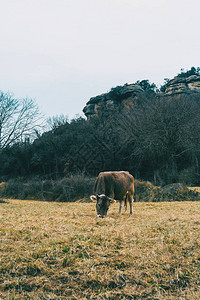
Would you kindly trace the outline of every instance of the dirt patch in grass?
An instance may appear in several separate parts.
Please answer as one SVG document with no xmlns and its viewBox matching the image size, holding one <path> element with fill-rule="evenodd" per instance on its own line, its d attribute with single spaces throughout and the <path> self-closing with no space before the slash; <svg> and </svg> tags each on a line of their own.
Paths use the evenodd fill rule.
<svg viewBox="0 0 200 300">
<path fill-rule="evenodd" d="M 200 210 L 200 202 L 172 202 L 150 203 L 134 203 L 134 216 L 125 213 L 118 217 L 118 204 L 114 204 L 108 212 L 108 217 L 104 219 L 96 219 L 95 204 L 91 203 L 61 203 L 9 200 L 9 205 L 0 204 L 1 213 L 0 226 L 1 253 L 0 274 L 0 298 L 5 299 L 156 299 L 200 299 L 199 285 L 200 281 L 200 224 L 199 220 Z"/>
</svg>

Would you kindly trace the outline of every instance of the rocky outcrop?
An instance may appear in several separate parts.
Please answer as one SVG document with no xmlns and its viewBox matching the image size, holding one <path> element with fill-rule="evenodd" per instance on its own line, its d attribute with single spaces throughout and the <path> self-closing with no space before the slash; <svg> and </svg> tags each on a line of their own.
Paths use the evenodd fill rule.
<svg viewBox="0 0 200 300">
<path fill-rule="evenodd" d="M 131 109 L 134 105 L 134 103 L 138 97 L 140 97 L 141 93 L 144 93 L 144 91 L 139 85 L 135 84 L 126 84 L 123 86 L 121 86 L 111 89 L 111 91 L 107 93 L 99 95 L 100 96 L 93 97 L 87 102 L 85 107 L 84 107 L 83 111 L 87 118 L 90 118 L 91 116 L 98 115 L 103 111 L 108 110 L 114 109 L 115 110 L 119 108 L 120 106 L 120 110 L 127 109 Z"/>
<path fill-rule="evenodd" d="M 129 110 L 133 108 L 136 101 L 142 97 L 142 95 L 145 96 L 146 91 L 144 91 L 140 85 L 136 84 L 126 84 L 123 86 L 119 86 L 115 88 L 111 89 L 111 91 L 91 98 L 86 104 L 83 111 L 87 118 L 89 119 L 93 116 L 102 114 L 105 111 L 110 110 L 121 111 L 125 110 Z M 193 75 L 186 78 L 176 77 L 169 81 L 165 86 L 164 92 L 159 94 L 159 96 L 163 96 L 180 95 L 185 93 L 194 92 L 200 92 L 200 75 Z"/>
<path fill-rule="evenodd" d="M 196 91 L 200 92 L 200 76 L 194 75 L 189 77 L 186 80 L 187 85 L 190 90 Z"/>
<path fill-rule="evenodd" d="M 176 77 L 168 82 L 165 87 L 165 95 L 168 95 L 185 93 L 193 91 L 197 91 L 200 92 L 200 76 L 196 75 L 192 75 L 191 77 L 185 78 Z"/>
</svg>

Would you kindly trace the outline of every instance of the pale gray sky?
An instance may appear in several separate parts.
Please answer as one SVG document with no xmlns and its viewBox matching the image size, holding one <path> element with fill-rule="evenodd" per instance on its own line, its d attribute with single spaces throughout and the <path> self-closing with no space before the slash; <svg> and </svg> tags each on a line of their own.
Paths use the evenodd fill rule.
<svg viewBox="0 0 200 300">
<path fill-rule="evenodd" d="M 59 0 L 0 0 L 0 90 L 12 93 L 16 97 L 22 98 L 27 97 L 35 99 L 41 110 L 48 116 L 52 116 L 64 114 L 72 118 L 77 114 L 81 113 L 84 106 L 90 97 L 109 91 L 113 87 L 127 83 L 132 83 L 138 80 L 147 79 L 157 84 L 162 84 L 165 77 L 172 78 L 183 68 L 188 69 L 193 66 L 200 67 L 200 0 L 194 0 Z"/>
</svg>

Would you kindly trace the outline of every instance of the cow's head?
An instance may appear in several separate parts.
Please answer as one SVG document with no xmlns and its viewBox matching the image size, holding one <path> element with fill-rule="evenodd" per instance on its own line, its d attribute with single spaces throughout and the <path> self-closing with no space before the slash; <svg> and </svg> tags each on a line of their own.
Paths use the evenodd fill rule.
<svg viewBox="0 0 200 300">
<path fill-rule="evenodd" d="M 98 194 L 96 195 L 91 195 L 90 198 L 91 200 L 96 202 L 97 217 L 99 217 L 104 218 L 107 214 L 107 212 L 109 208 L 110 204 L 113 204 L 117 201 L 109 197 L 104 194 L 98 195 Z"/>
</svg>

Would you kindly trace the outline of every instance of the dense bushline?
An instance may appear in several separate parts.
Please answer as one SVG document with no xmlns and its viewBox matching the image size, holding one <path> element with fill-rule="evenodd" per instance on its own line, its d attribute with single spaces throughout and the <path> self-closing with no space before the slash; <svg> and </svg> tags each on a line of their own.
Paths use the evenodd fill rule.
<svg viewBox="0 0 200 300">
<path fill-rule="evenodd" d="M 79 174 L 75 175 L 72 175 L 59 180 L 42 180 L 36 177 L 35 180 L 31 180 L 25 181 L 23 180 L 11 179 L 6 182 L 2 182 L 0 185 L 0 197 L 5 198 L 13 198 L 25 200 L 25 199 L 29 199 L 47 201 L 71 202 L 85 198 L 89 198 L 90 193 L 92 195 L 95 178 L 93 177 L 88 177 L 83 174 Z"/>
<path fill-rule="evenodd" d="M 7 181 L 11 179 L 27 179 L 36 181 L 47 180 L 65 180 L 75 174 L 83 173 L 88 176 L 96 176 L 100 171 L 113 170 L 128 170 L 137 178 L 150 181 L 158 185 L 164 185 L 179 182 L 196 185 L 200 184 L 199 162 L 200 158 L 200 92 L 194 92 L 173 96 L 160 96 L 160 93 L 154 93 L 155 85 L 145 80 L 140 83 L 146 91 L 141 99 L 135 103 L 133 110 L 127 112 L 107 111 L 100 117 L 93 118 L 88 121 L 82 118 L 75 119 L 70 122 L 63 118 L 61 122 L 55 119 L 52 129 L 37 137 L 32 143 L 28 138 L 23 142 L 19 142 L 2 149 L 0 155 L 0 175 L 1 181 Z M 189 76 L 194 73 L 199 75 L 199 69 L 192 69 L 188 72 L 180 72 L 179 76 Z M 111 94 L 117 95 L 117 91 L 112 89 Z"/>
<path fill-rule="evenodd" d="M 39 180 L 41 179 L 25 181 L 13 179 L 9 180 L 5 183 L 0 183 L 0 198 L 13 198 L 25 200 L 27 199 L 47 201 L 68 202 L 72 202 L 77 200 L 86 202 L 90 202 L 90 196 L 93 192 L 95 177 L 88 177 L 84 174 L 72 175 L 59 180 Z M 143 181 L 135 180 L 135 189 L 134 200 L 137 202 L 151 202 L 174 201 L 200 201 L 199 192 L 188 189 L 185 185 L 179 183 L 171 184 L 162 187 L 156 186 L 147 181 Z"/>
</svg>

